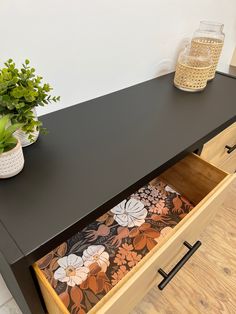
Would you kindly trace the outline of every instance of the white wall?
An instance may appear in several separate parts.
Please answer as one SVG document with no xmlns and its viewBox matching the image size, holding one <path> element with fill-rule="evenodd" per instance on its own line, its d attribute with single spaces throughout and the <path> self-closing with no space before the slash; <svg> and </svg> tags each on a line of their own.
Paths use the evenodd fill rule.
<svg viewBox="0 0 236 314">
<path fill-rule="evenodd" d="M 46 108 L 41 108 L 38 112 L 42 114 L 78 103 L 146 80 L 170 71 L 174 68 L 177 52 L 183 39 L 192 35 L 193 31 L 198 27 L 199 21 L 203 19 L 223 22 L 225 26 L 226 40 L 219 68 L 223 70 L 227 70 L 236 42 L 236 0 L 125 0 L 26 0 L 0 0 L 0 61 L 4 61 L 11 56 L 18 64 L 27 57 L 45 79 L 54 86 L 54 93 L 63 96 L 60 105 L 52 105 Z"/>
</svg>

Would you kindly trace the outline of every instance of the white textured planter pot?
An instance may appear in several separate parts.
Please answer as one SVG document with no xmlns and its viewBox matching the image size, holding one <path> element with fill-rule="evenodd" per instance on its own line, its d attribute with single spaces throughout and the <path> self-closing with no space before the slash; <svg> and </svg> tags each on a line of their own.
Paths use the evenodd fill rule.
<svg viewBox="0 0 236 314">
<path fill-rule="evenodd" d="M 7 152 L 0 154 L 0 179 L 8 178 L 16 175 L 23 169 L 24 163 L 24 158 L 22 148 L 19 140 L 18 139 L 17 145 L 11 150 Z"/>
<path fill-rule="evenodd" d="M 28 146 L 32 144 L 37 140 L 39 135 L 39 131 L 35 130 L 32 135 L 34 136 L 34 137 L 33 141 L 30 141 L 28 137 L 29 135 L 25 133 L 25 132 L 20 129 L 13 134 L 20 140 L 20 142 L 22 147 L 24 147 Z M 38 120 L 36 111 L 33 107 L 33 111 L 35 118 L 35 120 Z"/>
</svg>

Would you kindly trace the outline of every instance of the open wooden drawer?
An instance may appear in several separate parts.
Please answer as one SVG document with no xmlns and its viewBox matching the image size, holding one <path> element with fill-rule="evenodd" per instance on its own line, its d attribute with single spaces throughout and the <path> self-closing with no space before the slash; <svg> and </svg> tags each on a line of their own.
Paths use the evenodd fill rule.
<svg viewBox="0 0 236 314">
<path fill-rule="evenodd" d="M 236 122 L 229 127 L 220 133 L 204 145 L 201 153 L 201 157 L 205 160 L 211 163 L 225 171 L 232 173 L 236 172 Z"/>
<path fill-rule="evenodd" d="M 160 179 L 166 183 L 188 199 L 195 206 L 178 223 L 173 229 L 164 236 L 137 264 L 97 303 L 88 311 L 78 305 L 77 309 L 70 306 L 70 311 L 67 310 L 72 301 L 78 304 L 83 297 L 77 287 L 73 288 L 73 292 L 68 300 L 67 289 L 59 296 L 53 287 L 53 283 L 46 278 L 51 276 L 44 271 L 35 263 L 34 267 L 49 314 L 60 314 L 77 313 L 82 314 L 88 312 L 91 314 L 108 314 L 128 313 L 143 297 L 154 285 L 158 285 L 163 279 L 158 272 L 160 268 L 168 273 L 176 263 L 180 259 L 185 255 L 188 250 L 183 244 L 186 240 L 189 244 L 194 244 L 203 228 L 207 225 L 224 199 L 228 187 L 235 178 L 233 175 L 228 174 L 203 160 L 199 157 L 193 154 L 189 155 L 171 167 L 158 178 L 149 183 L 154 186 Z M 56 263 L 52 264 L 52 256 L 51 258 L 52 268 L 55 269 L 59 267 Z M 62 245 L 59 250 L 64 250 Z M 43 260 L 46 264 L 47 258 Z"/>
</svg>

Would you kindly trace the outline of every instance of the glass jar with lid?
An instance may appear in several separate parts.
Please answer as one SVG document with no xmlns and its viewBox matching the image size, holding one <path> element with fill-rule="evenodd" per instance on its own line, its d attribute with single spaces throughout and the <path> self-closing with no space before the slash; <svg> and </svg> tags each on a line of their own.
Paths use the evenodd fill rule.
<svg viewBox="0 0 236 314">
<path fill-rule="evenodd" d="M 197 47 L 193 47 L 191 43 L 188 43 L 180 53 L 178 59 L 174 80 L 174 85 L 178 88 L 185 91 L 194 92 L 202 91 L 206 87 L 209 75 L 209 72 L 211 68 L 212 64 L 211 54 L 209 48 L 206 46 L 202 46 L 201 48 Z"/>
<path fill-rule="evenodd" d="M 223 46 L 224 42 L 225 34 L 224 36 L 223 29 L 224 25 L 222 23 L 206 21 L 201 21 L 200 24 L 199 28 L 194 34 L 192 41 L 192 46 L 196 49 L 201 49 L 201 47 L 206 46 L 210 49 L 212 61 L 212 65 L 209 74 L 208 80 L 210 80 L 214 79 L 216 70 L 219 60 Z"/>
</svg>

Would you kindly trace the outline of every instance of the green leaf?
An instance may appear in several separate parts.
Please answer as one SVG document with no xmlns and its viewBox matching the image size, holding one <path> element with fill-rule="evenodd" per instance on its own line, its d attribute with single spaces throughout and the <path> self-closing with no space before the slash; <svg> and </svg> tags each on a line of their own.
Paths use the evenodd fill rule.
<svg viewBox="0 0 236 314">
<path fill-rule="evenodd" d="M 17 141 L 17 139 L 15 144 L 8 144 L 10 145 L 7 144 L 4 149 L 4 152 L 10 151 L 12 149 L 16 146 Z"/>
<path fill-rule="evenodd" d="M 16 144 L 17 143 L 17 139 L 16 138 L 12 136 L 13 137 L 11 137 L 6 140 L 6 144 Z"/>
<path fill-rule="evenodd" d="M 5 115 L 7 116 L 3 116 L 0 120 L 0 140 L 1 138 L 2 137 L 7 125 L 10 121 L 9 116 Z"/>
<path fill-rule="evenodd" d="M 14 109 L 14 105 L 10 103 L 9 104 L 8 102 L 7 107 L 10 111 Z"/>
<path fill-rule="evenodd" d="M 23 125 L 19 123 L 15 124 L 14 124 L 10 126 L 5 130 L 7 132 L 5 133 L 12 134 L 17 130 L 20 129 Z"/>
<path fill-rule="evenodd" d="M 3 116 L 0 120 L 0 153 L 6 152 L 7 151 L 15 147 L 17 143 L 17 139 L 13 136 L 13 134 L 18 128 L 22 127 L 22 124 L 17 123 L 9 126 L 10 121 L 10 117 L 8 116 Z"/>
</svg>

